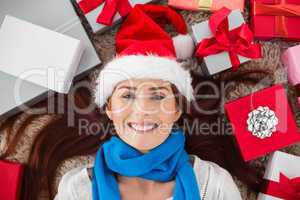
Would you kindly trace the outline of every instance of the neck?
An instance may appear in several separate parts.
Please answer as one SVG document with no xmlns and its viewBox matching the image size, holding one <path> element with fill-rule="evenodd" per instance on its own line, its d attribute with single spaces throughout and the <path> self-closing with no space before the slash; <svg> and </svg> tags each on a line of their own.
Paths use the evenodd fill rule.
<svg viewBox="0 0 300 200">
<path fill-rule="evenodd" d="M 145 154 L 149 152 L 149 150 L 138 150 L 143 154 Z"/>
<path fill-rule="evenodd" d="M 117 177 L 117 181 L 122 187 L 122 185 L 129 186 L 133 188 L 136 188 L 144 192 L 142 193 L 148 194 L 155 190 L 155 186 L 156 187 L 158 182 L 141 178 L 139 177 L 131 177 L 123 176 L 118 174 Z"/>
</svg>

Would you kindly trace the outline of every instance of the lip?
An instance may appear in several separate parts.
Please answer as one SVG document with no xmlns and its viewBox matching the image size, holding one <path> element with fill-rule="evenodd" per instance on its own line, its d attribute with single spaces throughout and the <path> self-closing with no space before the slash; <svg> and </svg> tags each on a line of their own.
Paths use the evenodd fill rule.
<svg viewBox="0 0 300 200">
<path fill-rule="evenodd" d="M 152 131 L 157 128 L 158 128 L 158 124 L 156 123 L 140 123 L 130 122 L 126 124 L 129 125 L 127 126 L 136 132 L 141 133 L 147 133 Z"/>
</svg>

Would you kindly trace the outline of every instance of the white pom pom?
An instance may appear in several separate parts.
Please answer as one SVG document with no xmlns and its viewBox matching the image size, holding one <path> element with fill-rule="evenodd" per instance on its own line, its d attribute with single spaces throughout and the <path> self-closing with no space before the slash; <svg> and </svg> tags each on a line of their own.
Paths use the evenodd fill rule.
<svg viewBox="0 0 300 200">
<path fill-rule="evenodd" d="M 189 58 L 193 55 L 194 51 L 194 44 L 193 40 L 189 34 L 184 34 L 186 35 L 180 34 L 172 38 L 176 53 L 177 58 L 180 59 L 185 59 Z"/>
</svg>

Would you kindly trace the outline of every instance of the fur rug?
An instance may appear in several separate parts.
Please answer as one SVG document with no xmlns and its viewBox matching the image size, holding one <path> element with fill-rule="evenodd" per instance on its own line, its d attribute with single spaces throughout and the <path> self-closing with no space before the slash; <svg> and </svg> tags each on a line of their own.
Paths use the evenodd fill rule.
<svg viewBox="0 0 300 200">
<path fill-rule="evenodd" d="M 254 86 L 246 83 L 241 83 L 237 84 L 226 93 L 225 97 L 225 101 L 227 101 L 241 97 L 274 83 L 284 83 L 288 89 L 288 95 L 299 126 L 300 122 L 300 114 L 295 103 L 295 92 L 292 88 L 288 86 L 287 81 L 286 74 L 280 61 L 280 56 L 283 50 L 290 46 L 296 45 L 296 43 L 290 42 L 285 42 L 277 40 L 271 40 L 273 41 L 259 42 L 262 44 L 264 57 L 259 60 L 250 62 L 242 65 L 236 73 L 241 74 L 246 71 L 261 69 L 272 71 L 272 75 L 267 77 L 262 77 L 260 82 Z M 18 162 L 26 162 L 31 144 L 39 129 L 40 129 L 56 117 L 52 115 L 44 115 L 39 117 L 28 127 L 24 130 L 25 134 L 18 146 L 14 154 L 10 155 L 9 159 Z M 119 25 L 116 26 L 102 34 L 92 34 L 83 17 L 81 16 L 83 23 L 87 30 L 103 63 L 107 63 L 114 55 L 115 51 L 114 46 L 114 37 L 119 26 Z M 56 183 L 54 187 L 56 188 L 61 177 L 64 173 L 73 168 L 79 166 L 93 163 L 93 156 L 88 156 L 86 157 L 79 157 L 68 160 L 66 160 L 60 168 L 57 173 Z M 180 11 L 189 25 L 197 23 L 207 19 L 210 13 L 200 12 L 196 12 Z M 244 200 L 255 200 L 257 195 L 250 191 L 240 182 L 236 180 Z M 31 114 L 25 113 L 20 113 L 16 118 L 14 125 L 14 129 L 21 125 Z M 98 67 L 89 75 L 91 87 L 95 87 L 95 80 L 102 66 Z M 250 163 L 263 170 L 267 160 L 267 156 Z M 294 154 L 300 154 L 300 144 L 297 144 L 284 149 L 282 150 Z M 6 141 L 5 133 L 0 135 L 0 152 L 5 149 Z M 195 70 L 201 73 L 199 66 L 194 63 L 191 67 L 191 70 Z M 230 70 L 215 76 L 225 77 L 232 73 Z M 248 8 L 244 16 L 248 21 Z M 42 194 L 41 193 L 41 199 L 49 199 Z M 164 4 L 167 2 L 163 1 L 160 3 Z"/>
</svg>

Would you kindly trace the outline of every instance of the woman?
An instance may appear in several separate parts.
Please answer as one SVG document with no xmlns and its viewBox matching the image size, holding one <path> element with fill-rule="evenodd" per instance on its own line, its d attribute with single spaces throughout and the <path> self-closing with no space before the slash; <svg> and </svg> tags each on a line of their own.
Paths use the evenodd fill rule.
<svg viewBox="0 0 300 200">
<path fill-rule="evenodd" d="M 104 107 L 107 116 L 113 123 L 116 135 L 104 143 L 97 152 L 93 168 L 93 173 L 89 173 L 87 168 L 73 170 L 63 177 L 56 196 L 55 200 L 76 199 L 110 199 L 115 200 L 122 199 L 126 200 L 155 199 L 159 200 L 172 199 L 187 199 L 191 200 L 204 199 L 217 199 L 221 200 L 230 199 L 240 200 L 241 196 L 229 173 L 215 164 L 201 160 L 196 156 L 189 156 L 184 148 L 185 140 L 185 133 L 180 129 L 174 128 L 174 124 L 179 120 L 183 111 L 179 103 L 186 99 L 189 103 L 194 100 L 192 82 L 189 72 L 183 69 L 175 59 L 182 58 L 176 49 L 172 46 L 173 42 L 155 22 L 162 17 L 170 21 L 176 31 L 183 35 L 187 33 L 184 21 L 177 13 L 166 7 L 149 5 L 143 6 L 139 5 L 133 9 L 118 32 L 116 38 L 117 57 L 105 66 L 101 72 L 98 81 L 98 87 L 96 93 L 96 102 L 100 108 Z M 151 32 L 150 36 L 141 35 L 141 33 L 147 34 L 146 26 Z M 187 43 L 193 43 L 190 39 Z"/>
<path fill-rule="evenodd" d="M 182 112 L 175 94 L 175 86 L 166 81 L 159 79 L 130 79 L 119 83 L 116 87 L 110 98 L 106 111 L 107 116 L 112 120 L 116 130 L 117 138 L 103 144 L 105 161 L 112 157 L 111 162 L 115 164 L 111 168 L 118 168 L 115 172 L 117 183 L 120 190 L 120 199 L 128 200 L 151 199 L 171 199 L 177 184 L 181 184 L 180 177 L 175 176 L 175 180 L 170 177 L 166 179 L 160 177 L 170 173 L 185 173 L 188 179 L 193 179 L 193 174 L 189 171 L 175 171 L 180 162 L 186 162 L 186 167 L 182 168 L 189 168 L 189 161 L 193 166 L 193 170 L 195 173 L 195 180 L 201 194 L 201 199 L 233 199 L 237 200 L 241 198 L 237 188 L 228 172 L 214 163 L 202 160 L 195 155 L 190 155 L 186 161 L 186 153 L 184 149 L 184 137 L 182 130 L 172 130 L 173 125 L 181 116 Z M 91 181 L 89 177 L 94 181 L 92 175 L 97 175 L 100 181 L 113 182 L 102 177 L 107 176 L 107 174 L 97 171 L 100 166 L 95 166 L 92 174 L 86 167 L 81 168 L 77 168 L 67 173 L 62 179 L 59 186 L 58 193 L 55 200 L 79 199 L 92 199 L 92 187 L 99 187 L 99 193 L 103 192 L 105 187 Z M 187 195 L 184 199 L 200 199 L 199 196 L 191 196 L 193 190 L 197 194 L 190 184 L 189 189 L 186 193 Z M 117 192 L 108 192 L 106 197 L 104 193 L 102 198 L 98 199 L 116 199 Z M 98 152 L 95 163 L 98 164 L 98 159 L 102 161 Z M 159 177 L 155 177 L 155 170 L 160 170 L 164 172 L 156 173 Z M 153 164 L 153 166 L 146 168 L 149 164 Z M 126 159 L 121 159 L 125 156 L 130 158 Z M 117 156 L 117 148 L 120 148 Z M 134 151 L 129 153 L 122 151 Z M 115 165 L 119 162 L 121 166 Z M 139 155 L 135 150 L 141 153 Z M 192 182 L 194 180 L 185 180 Z"/>
<path fill-rule="evenodd" d="M 22 199 L 36 200 L 40 191 L 45 188 L 50 191 L 50 197 L 54 196 L 51 190 L 56 169 L 63 160 L 74 156 L 96 154 L 94 165 L 74 169 L 64 175 L 60 182 L 55 200 L 80 199 L 194 199 L 214 200 L 241 199 L 240 194 L 229 172 L 212 162 L 201 159 L 207 159 L 218 163 L 227 169 L 254 189 L 259 185 L 260 177 L 244 163 L 236 152 L 227 136 L 201 135 L 196 130 L 190 133 L 185 125 L 191 125 L 196 118 L 201 118 L 203 124 L 215 119 L 213 115 L 199 113 L 197 107 L 203 106 L 207 109 L 214 108 L 218 101 L 198 102 L 193 93 L 196 84 L 201 83 L 201 79 L 194 79 L 192 85 L 192 74 L 182 68 L 176 59 L 184 59 L 192 50 L 181 52 L 179 48 L 157 23 L 164 19 L 168 20 L 179 34 L 187 34 L 186 26 L 182 17 L 168 7 L 148 5 L 137 5 L 126 19 L 117 34 L 116 43 L 117 57 L 105 66 L 99 76 L 95 102 L 98 107 L 95 111 L 87 114 L 77 114 L 75 120 L 76 124 L 72 127 L 67 127 L 68 116 L 64 115 L 56 121 L 44 128 L 35 140 L 25 172 L 25 178 Z M 113 126 L 107 133 L 85 129 L 86 133 L 79 129 L 80 119 L 87 119 L 90 123 L 102 124 L 109 126 L 112 122 Z M 90 103 L 85 90 L 81 90 L 75 95 L 76 104 L 81 108 L 87 107 Z M 14 147 L 14 139 L 7 152 Z M 181 44 L 191 43 L 191 39 L 187 41 Z"/>
</svg>

